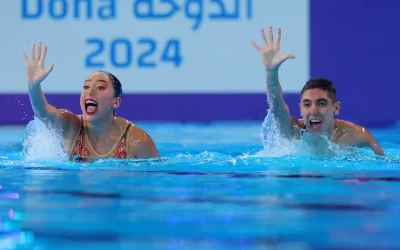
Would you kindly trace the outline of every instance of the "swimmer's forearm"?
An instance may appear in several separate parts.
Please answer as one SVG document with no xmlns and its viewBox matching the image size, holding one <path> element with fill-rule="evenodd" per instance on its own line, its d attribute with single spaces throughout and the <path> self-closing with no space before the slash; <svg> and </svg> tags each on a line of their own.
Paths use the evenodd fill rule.
<svg viewBox="0 0 400 250">
<path fill-rule="evenodd" d="M 29 94 L 32 107 L 35 115 L 40 119 L 48 119 L 51 114 L 51 113 L 56 111 L 56 109 L 48 103 L 46 98 L 43 93 L 40 85 L 36 85 L 36 86 L 29 87 Z"/>
<path fill-rule="evenodd" d="M 281 86 L 279 82 L 278 70 L 268 71 L 269 70 L 266 71 L 267 77 L 266 75 L 267 94 L 267 98 L 268 104 L 271 110 L 278 110 L 282 109 L 286 110 L 286 105 L 283 98 L 283 92 Z"/>
<path fill-rule="evenodd" d="M 267 98 L 269 107 L 276 120 L 279 124 L 281 134 L 290 138 L 292 129 L 291 123 L 291 119 L 289 110 L 283 98 L 283 92 L 281 86 L 279 82 L 278 70 L 270 71 L 267 70 L 266 74 L 267 74 L 266 78 L 267 90 Z"/>
</svg>

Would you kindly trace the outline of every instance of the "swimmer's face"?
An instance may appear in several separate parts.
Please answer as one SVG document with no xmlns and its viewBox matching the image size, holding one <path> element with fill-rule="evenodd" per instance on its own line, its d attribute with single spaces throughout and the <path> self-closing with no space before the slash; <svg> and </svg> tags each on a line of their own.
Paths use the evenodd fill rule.
<svg viewBox="0 0 400 250">
<path fill-rule="evenodd" d="M 83 85 L 83 89 L 81 93 L 80 99 L 80 103 L 82 112 L 87 120 L 95 120 L 99 118 L 103 118 L 109 116 L 113 116 L 113 110 L 119 107 L 121 101 L 119 97 L 114 97 L 115 94 L 111 79 L 108 76 L 108 75 L 102 72 L 95 72 L 88 77 L 85 81 Z"/>
<path fill-rule="evenodd" d="M 309 89 L 304 92 L 301 98 L 300 107 L 301 114 L 303 118 L 304 123 L 306 127 L 311 133 L 318 134 L 322 134 L 326 133 L 331 132 L 333 128 L 334 116 L 339 113 L 340 106 L 340 102 L 333 103 L 333 101 L 324 90 L 318 89 Z"/>
</svg>

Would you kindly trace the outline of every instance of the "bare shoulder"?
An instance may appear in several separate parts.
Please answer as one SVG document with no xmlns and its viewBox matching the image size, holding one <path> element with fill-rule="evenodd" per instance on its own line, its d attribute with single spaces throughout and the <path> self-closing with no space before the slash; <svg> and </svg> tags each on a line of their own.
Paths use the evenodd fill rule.
<svg viewBox="0 0 400 250">
<path fill-rule="evenodd" d="M 361 139 L 361 140 L 365 138 L 365 137 L 372 136 L 370 132 L 364 127 L 354 123 L 348 121 L 337 119 L 335 119 L 334 123 L 334 127 L 337 129 L 341 130 L 343 134 L 345 134 L 350 137 Z"/>
<path fill-rule="evenodd" d="M 154 142 L 150 135 L 145 131 L 136 125 L 133 124 L 129 133 L 128 140 L 128 145 L 129 155 L 134 158 L 150 158 L 159 157 L 159 154 L 156 147 Z"/>
<path fill-rule="evenodd" d="M 347 141 L 347 144 L 362 147 L 368 147 L 372 149 L 377 155 L 384 155 L 383 151 L 370 131 L 364 127 L 353 123 L 348 121 L 340 120 L 336 119 L 334 124 L 335 128 L 339 130 L 340 137 L 342 137 L 337 140 Z"/>
<path fill-rule="evenodd" d="M 334 127 L 341 131 L 342 134 L 345 135 L 350 138 L 355 139 L 361 143 L 369 140 L 374 139 L 374 138 L 370 131 L 366 128 L 357 124 L 348 121 L 336 119 Z"/>
<path fill-rule="evenodd" d="M 66 109 L 58 109 L 58 110 L 60 114 L 60 118 L 63 120 L 70 122 L 79 122 L 79 116 L 78 116 L 70 111 Z"/>
</svg>

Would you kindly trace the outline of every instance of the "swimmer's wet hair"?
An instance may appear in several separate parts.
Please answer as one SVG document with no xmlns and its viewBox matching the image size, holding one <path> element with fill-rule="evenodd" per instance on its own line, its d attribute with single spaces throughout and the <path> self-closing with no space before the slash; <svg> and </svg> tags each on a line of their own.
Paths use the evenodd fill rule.
<svg viewBox="0 0 400 250">
<path fill-rule="evenodd" d="M 106 71 L 98 70 L 95 72 L 99 72 L 104 73 L 111 79 L 115 94 L 114 93 L 114 97 L 122 97 L 123 93 L 122 89 L 122 85 L 118 78 L 111 73 L 110 73 Z"/>
<path fill-rule="evenodd" d="M 331 81 L 325 78 L 313 78 L 308 81 L 307 82 L 301 91 L 300 96 L 302 97 L 305 91 L 311 89 L 320 89 L 326 92 L 327 92 L 328 96 L 332 99 L 333 103 L 335 103 L 337 102 L 336 93 L 336 89 Z"/>
<path fill-rule="evenodd" d="M 111 79 L 114 90 L 114 97 L 118 97 L 121 98 L 123 94 L 122 87 L 122 85 L 118 78 L 111 73 L 107 72 L 108 71 L 97 70 L 96 72 L 104 73 Z M 116 113 L 114 109 L 113 111 L 113 115 L 116 116 Z"/>
</svg>

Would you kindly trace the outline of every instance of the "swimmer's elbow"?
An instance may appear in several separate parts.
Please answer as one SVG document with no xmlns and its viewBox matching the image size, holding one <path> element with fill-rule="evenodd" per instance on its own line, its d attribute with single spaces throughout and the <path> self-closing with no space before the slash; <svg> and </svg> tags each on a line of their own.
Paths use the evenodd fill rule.
<svg viewBox="0 0 400 250">
<path fill-rule="evenodd" d="M 77 118 L 73 113 L 67 110 L 63 109 L 58 109 L 51 105 L 48 105 L 47 109 L 44 111 L 36 113 L 35 111 L 35 115 L 36 117 L 49 127 L 54 129 L 64 131 L 62 132 L 67 132 L 69 127 L 70 123 Z"/>
</svg>

